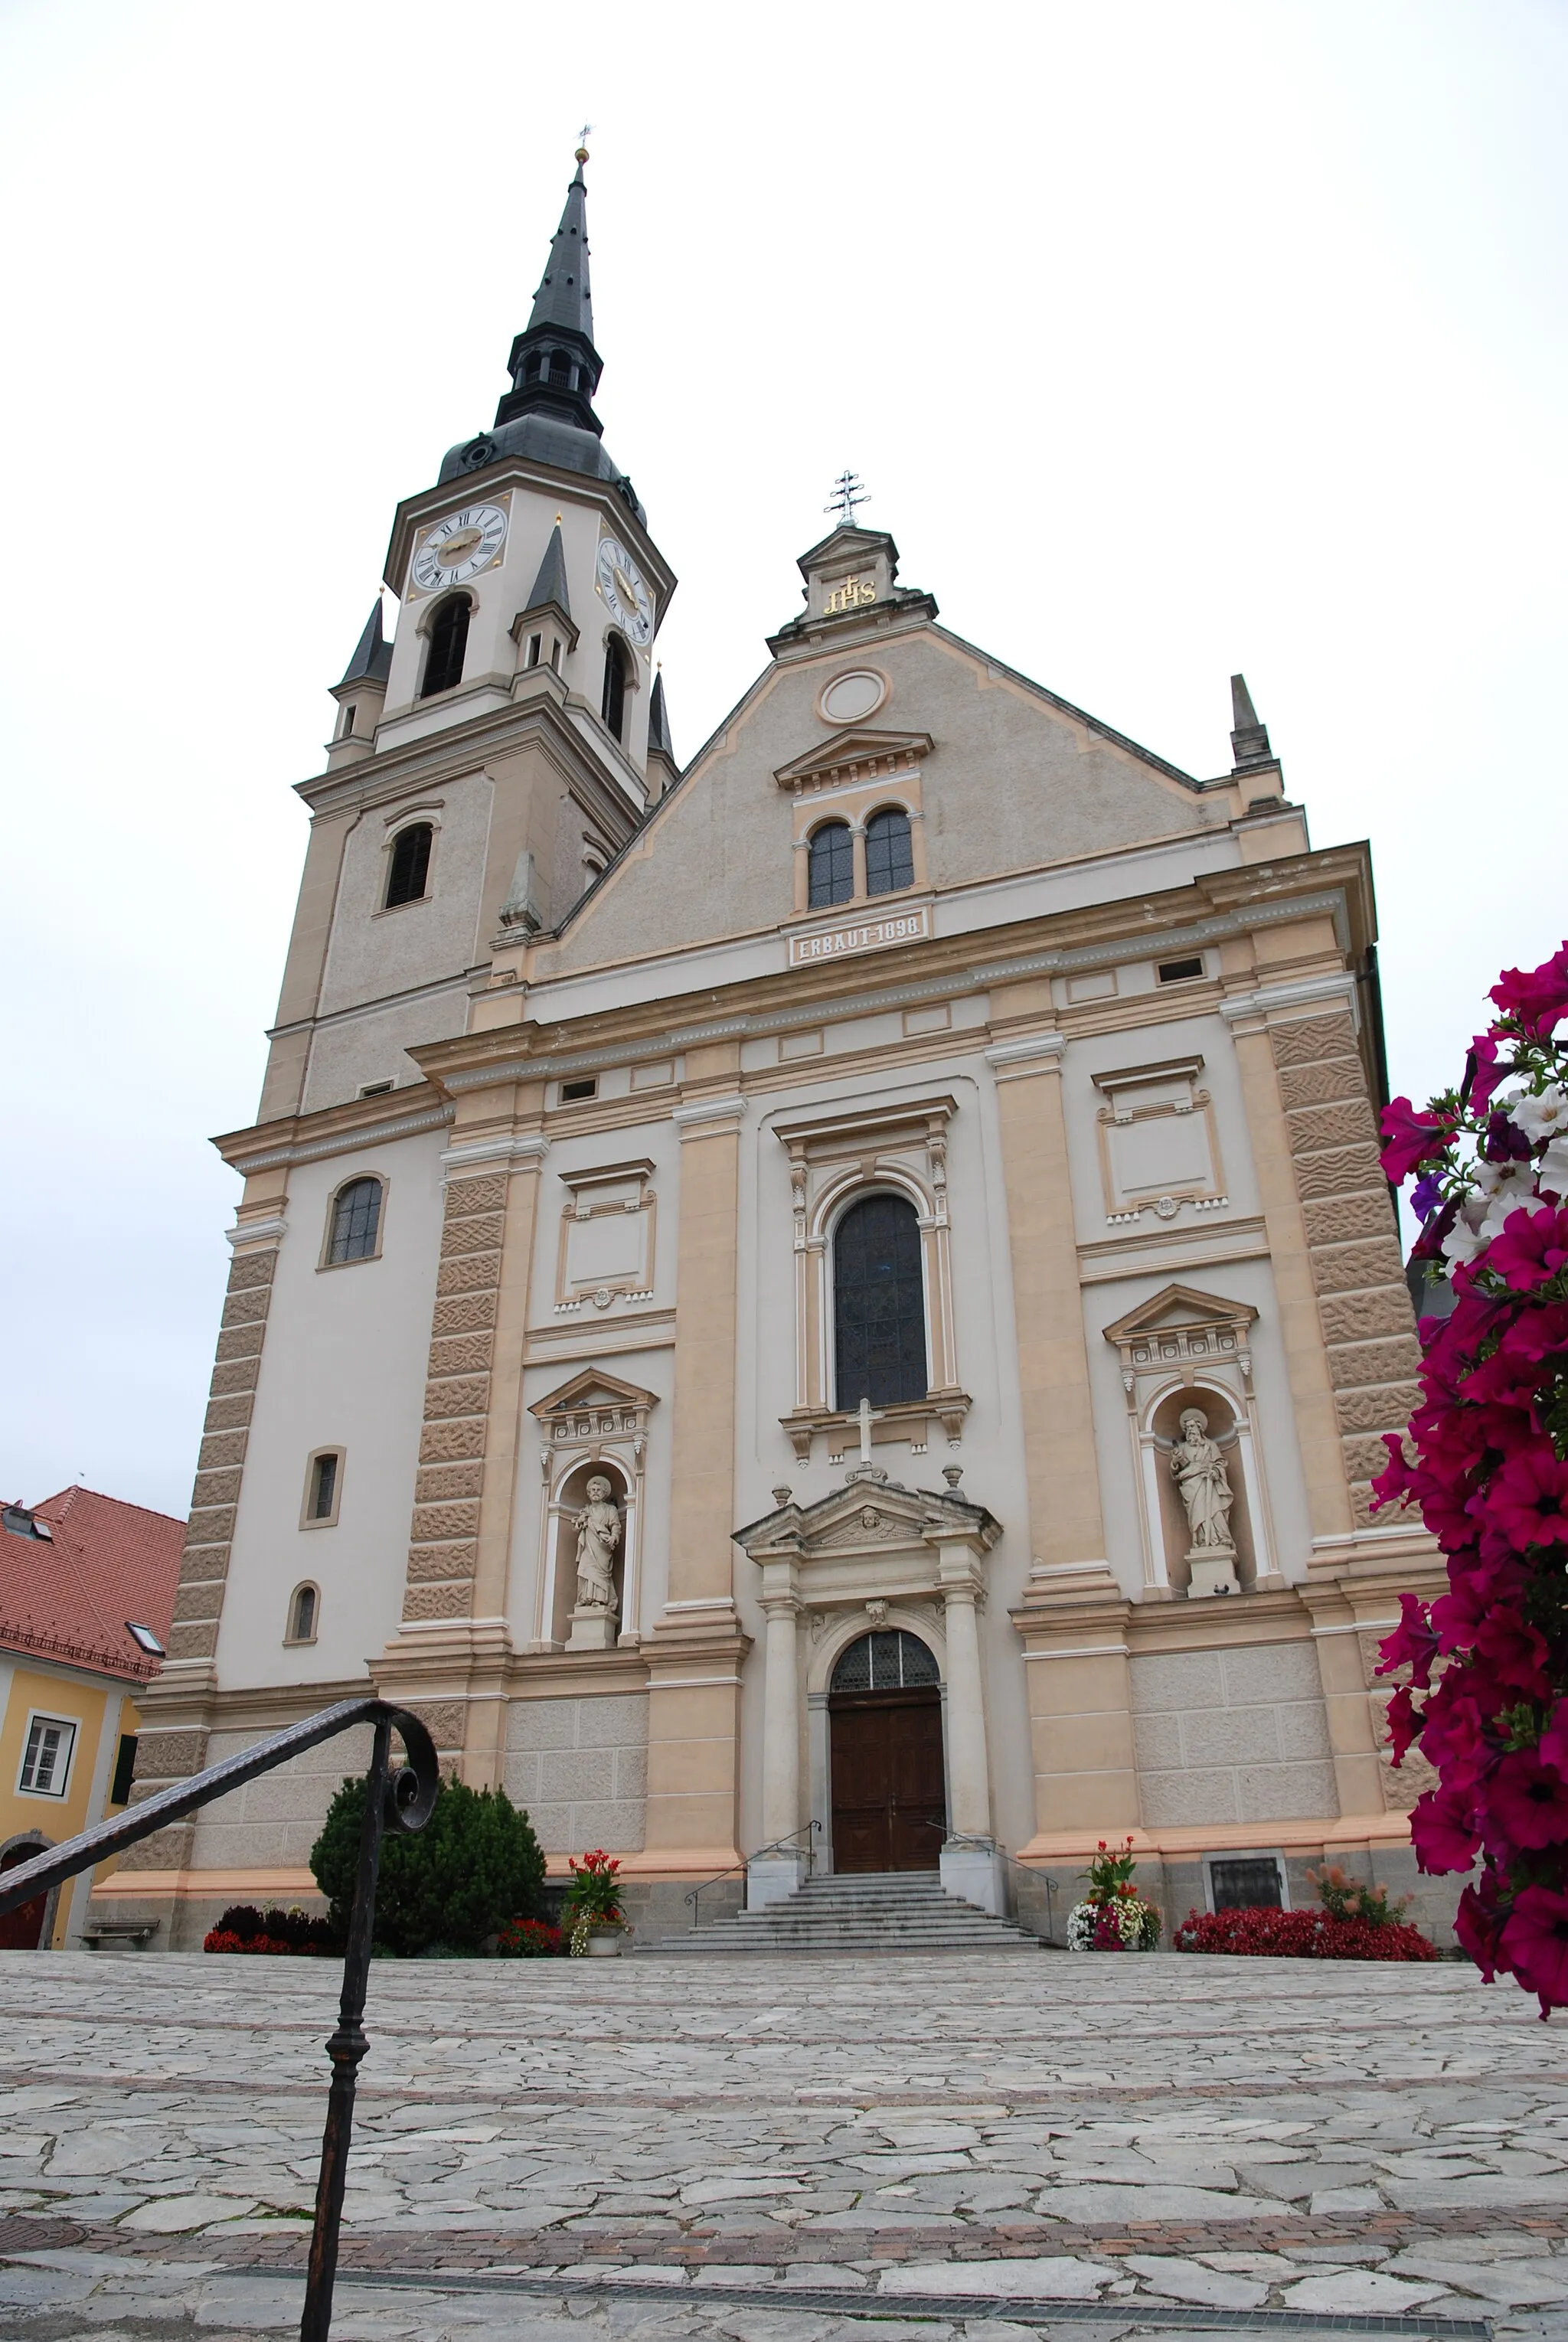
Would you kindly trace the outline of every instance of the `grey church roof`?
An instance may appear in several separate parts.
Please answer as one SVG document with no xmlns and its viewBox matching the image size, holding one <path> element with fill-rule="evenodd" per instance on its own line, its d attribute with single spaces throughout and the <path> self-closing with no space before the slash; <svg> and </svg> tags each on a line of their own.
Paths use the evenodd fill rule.
<svg viewBox="0 0 1568 2342">
<path fill-rule="evenodd" d="M 535 295 L 528 332 L 547 326 L 576 332 L 592 346 L 593 326 L 584 185 L 582 166 L 587 154 L 580 149 L 577 155 L 577 169 L 570 184 L 560 223 L 553 239 L 545 269 Z"/>
<path fill-rule="evenodd" d="M 384 638 L 382 621 L 382 605 L 378 596 L 346 669 L 336 688 L 362 681 L 385 683 L 390 674 L 393 648 Z"/>
<path fill-rule="evenodd" d="M 557 520 L 524 608 L 533 610 L 553 602 L 566 618 L 572 617 L 561 525 Z"/>
</svg>

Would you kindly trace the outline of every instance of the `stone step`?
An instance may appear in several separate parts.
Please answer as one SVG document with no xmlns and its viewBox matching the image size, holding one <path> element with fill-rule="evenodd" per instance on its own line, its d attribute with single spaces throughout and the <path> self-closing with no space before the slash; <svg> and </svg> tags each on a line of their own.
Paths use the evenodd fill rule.
<svg viewBox="0 0 1568 2342">
<path fill-rule="evenodd" d="M 808 1879 L 789 1897 L 772 1904 L 634 1947 L 644 1956 L 799 1955 L 920 1956 L 934 1953 L 1032 1953 L 1044 1948 L 1035 1936 L 944 1890 L 936 1873 L 836 1875 Z"/>
</svg>

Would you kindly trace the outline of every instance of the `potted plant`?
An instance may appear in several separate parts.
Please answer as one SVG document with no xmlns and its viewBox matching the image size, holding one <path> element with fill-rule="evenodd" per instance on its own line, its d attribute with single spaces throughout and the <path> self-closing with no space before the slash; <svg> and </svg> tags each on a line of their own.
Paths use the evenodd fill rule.
<svg viewBox="0 0 1568 2342">
<path fill-rule="evenodd" d="M 1076 1951 L 1146 1951 L 1157 1947 L 1162 1927 L 1162 1914 L 1141 1897 L 1132 1880 L 1135 1867 L 1130 1835 L 1122 1849 L 1111 1854 L 1105 1841 L 1099 1841 L 1097 1851 L 1086 1874 L 1087 1894 L 1068 1914 L 1067 1946 Z"/>
<path fill-rule="evenodd" d="M 569 1930 L 571 1957 L 606 1957 L 619 1954 L 623 1934 L 629 1932 L 620 1902 L 618 1882 L 619 1861 L 598 1848 L 570 1861 L 573 1881 L 563 1907 L 563 1927 Z"/>
</svg>

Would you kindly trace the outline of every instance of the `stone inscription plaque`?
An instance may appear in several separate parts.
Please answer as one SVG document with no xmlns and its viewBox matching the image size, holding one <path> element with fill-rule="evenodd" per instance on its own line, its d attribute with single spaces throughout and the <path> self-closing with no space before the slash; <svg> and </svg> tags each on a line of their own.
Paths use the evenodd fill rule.
<svg viewBox="0 0 1568 2342">
<path fill-rule="evenodd" d="M 898 913 L 890 913 L 789 937 L 789 965 L 794 967 L 927 938 L 931 933 L 929 906 L 923 906 Z"/>
</svg>

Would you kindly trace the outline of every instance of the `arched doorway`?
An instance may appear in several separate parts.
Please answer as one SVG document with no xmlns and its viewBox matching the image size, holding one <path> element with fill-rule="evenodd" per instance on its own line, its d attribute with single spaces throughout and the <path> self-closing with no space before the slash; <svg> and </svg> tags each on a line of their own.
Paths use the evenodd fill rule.
<svg viewBox="0 0 1568 2342">
<path fill-rule="evenodd" d="M 833 1855 L 834 1872 L 881 1872 L 936 1869 L 947 1826 L 940 1679 L 935 1657 L 916 1636 L 899 1629 L 883 1629 L 862 1636 L 842 1652 L 834 1669 L 829 1697 Z"/>
<path fill-rule="evenodd" d="M 45 1890 L 0 1918 L 0 1949 L 39 1949 L 45 1939 L 45 1926 L 48 1917 L 49 1893 Z M 0 1874 L 37 1857 L 47 1849 L 45 1841 L 39 1837 L 11 1845 L 0 1853 Z"/>
</svg>

